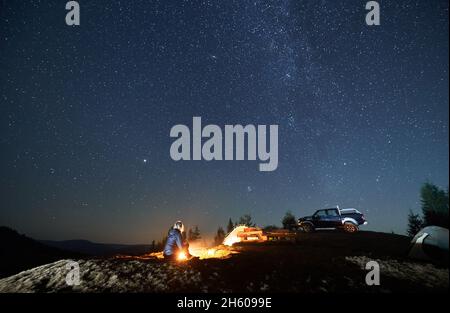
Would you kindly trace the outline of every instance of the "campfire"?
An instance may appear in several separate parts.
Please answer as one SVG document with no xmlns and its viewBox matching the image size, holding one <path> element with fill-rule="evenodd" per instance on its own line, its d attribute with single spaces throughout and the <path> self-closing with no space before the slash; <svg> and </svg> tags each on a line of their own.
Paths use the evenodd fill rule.
<svg viewBox="0 0 450 313">
<path fill-rule="evenodd" d="M 227 235 L 222 244 L 214 247 L 210 247 L 204 242 L 191 242 L 189 248 L 189 252 L 192 256 L 197 257 L 201 260 L 215 258 L 223 259 L 231 257 L 232 254 L 239 253 L 234 249 L 232 248 L 233 244 L 243 242 L 264 242 L 268 240 L 268 237 L 271 237 L 271 233 L 265 234 L 260 228 L 254 227 L 248 227 L 244 225 L 241 225 L 236 227 Z M 116 256 L 116 258 L 127 258 L 147 260 L 152 259 L 164 259 L 163 252 L 154 252 L 139 256 Z M 180 251 L 177 256 L 177 260 L 182 263 L 188 259 L 185 251 Z"/>
<path fill-rule="evenodd" d="M 193 242 L 189 248 L 189 252 L 192 256 L 197 257 L 201 260 L 205 259 L 218 258 L 223 259 L 231 257 L 232 254 L 239 253 L 235 251 L 229 246 L 221 245 L 210 248 L 207 247 L 206 244 L 199 242 L 200 243 Z M 117 255 L 116 258 L 121 259 L 139 259 L 141 260 L 164 259 L 163 252 L 154 252 L 139 256 L 121 255 Z M 188 260 L 186 253 L 184 251 L 180 251 L 177 256 L 177 261 L 182 262 Z"/>
<path fill-rule="evenodd" d="M 234 253 L 238 253 L 230 247 L 235 243 L 242 242 L 262 242 L 267 241 L 267 236 L 264 235 L 262 230 L 258 228 L 254 227 L 249 227 L 241 225 L 234 228 L 232 232 L 230 232 L 224 240 L 222 245 L 217 246 L 212 248 L 209 248 L 204 244 L 197 242 L 192 243 L 189 248 L 189 253 L 194 256 L 200 259 L 220 258 L 222 259 L 230 257 Z M 179 253 L 178 260 L 183 261 L 187 259 L 185 254 L 182 252 Z"/>
<path fill-rule="evenodd" d="M 209 248 L 206 246 L 200 243 L 195 243 L 195 242 L 190 245 L 189 250 L 190 254 L 201 259 L 219 258 L 223 259 L 226 258 L 231 257 L 232 254 L 237 252 L 233 250 L 229 247 L 224 245 L 220 245 L 215 247 Z"/>
<path fill-rule="evenodd" d="M 183 251 L 182 251 L 178 253 L 177 258 L 178 261 L 183 261 L 187 260 L 187 256 L 185 252 Z"/>
</svg>

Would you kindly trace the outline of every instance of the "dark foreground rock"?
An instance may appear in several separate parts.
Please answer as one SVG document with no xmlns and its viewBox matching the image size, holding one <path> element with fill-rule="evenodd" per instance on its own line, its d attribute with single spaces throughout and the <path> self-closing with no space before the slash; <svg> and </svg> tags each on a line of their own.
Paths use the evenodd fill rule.
<svg viewBox="0 0 450 313">
<path fill-rule="evenodd" d="M 77 286 L 67 286 L 66 277 L 69 271 L 66 267 L 69 260 L 62 260 L 22 272 L 0 280 L 0 292 L 299 292 L 303 293 L 340 292 L 448 292 L 449 269 L 410 260 L 405 257 L 409 244 L 408 238 L 389 234 L 363 232 L 353 235 L 337 233 L 319 233 L 302 235 L 296 243 L 272 243 L 243 245 L 232 248 L 237 253 L 224 258 L 212 258 L 179 263 L 168 263 L 155 258 L 139 258 L 79 259 L 81 284 Z M 380 286 L 368 286 L 364 280 L 368 271 L 364 267 L 369 260 L 379 262 L 381 273 Z"/>
</svg>

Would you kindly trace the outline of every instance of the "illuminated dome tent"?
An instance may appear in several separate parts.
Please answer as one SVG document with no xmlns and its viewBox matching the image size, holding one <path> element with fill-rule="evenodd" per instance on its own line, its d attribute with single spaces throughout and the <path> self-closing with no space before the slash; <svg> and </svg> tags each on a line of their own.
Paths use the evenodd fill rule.
<svg viewBox="0 0 450 313">
<path fill-rule="evenodd" d="M 227 236 L 223 241 L 224 245 L 230 246 L 238 242 L 242 242 L 257 241 L 261 242 L 267 240 L 267 236 L 265 236 L 260 228 L 254 227 L 248 227 L 244 225 L 241 225 L 234 228 Z"/>
</svg>

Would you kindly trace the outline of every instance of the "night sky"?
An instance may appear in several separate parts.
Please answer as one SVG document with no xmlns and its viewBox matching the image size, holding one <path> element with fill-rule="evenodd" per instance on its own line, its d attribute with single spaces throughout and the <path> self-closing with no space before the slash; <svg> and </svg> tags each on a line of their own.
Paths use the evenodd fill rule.
<svg viewBox="0 0 450 313">
<path fill-rule="evenodd" d="M 370 224 L 363 229 L 405 233 L 408 210 L 420 211 L 419 186 L 427 180 L 447 189 L 449 178 L 449 88 L 448 1 L 381 0 L 381 25 L 368 27 L 365 22 L 365 1 L 247 1 L 243 0 L 191 1 L 118 1 L 80 0 L 81 26 L 65 25 L 65 1 L 23 1 L 1 0 L 0 9 L 0 225 L 6 225 L 35 238 L 56 240 L 82 238 L 101 242 L 146 243 L 162 237 L 174 221 L 181 218 L 189 227 L 197 224 L 203 233 L 211 234 L 228 220 L 249 213 L 258 225 L 278 224 L 286 211 L 290 210 L 298 217 L 329 206 L 354 207 L 364 212 Z M 279 124 L 279 167 L 273 172 L 258 172 L 259 161 L 173 161 L 168 151 L 174 139 L 169 137 L 171 127 L 178 124 L 192 125 L 192 116 L 201 116 L 203 124 Z"/>
</svg>

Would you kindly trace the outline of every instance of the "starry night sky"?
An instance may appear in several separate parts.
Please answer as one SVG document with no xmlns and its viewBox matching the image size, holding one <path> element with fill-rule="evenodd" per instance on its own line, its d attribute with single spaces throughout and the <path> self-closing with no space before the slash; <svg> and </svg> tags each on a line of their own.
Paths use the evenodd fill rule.
<svg viewBox="0 0 450 313">
<path fill-rule="evenodd" d="M 181 219 L 189 226 L 197 224 L 203 233 L 213 233 L 219 225 L 225 226 L 228 219 L 250 213 L 258 225 L 278 224 L 286 211 L 290 210 L 298 217 L 328 206 L 355 207 L 364 212 L 370 224 L 365 229 L 405 233 L 408 210 L 420 211 L 419 186 L 427 180 L 447 189 L 449 178 L 449 88 L 448 1 L 381 1 L 381 26 L 365 25 L 365 1 L 247 1 L 243 0 L 165 1 L 81 1 L 81 26 L 71 28 L 65 24 L 65 1 L 19 1 L 1 0 L 0 7 L 0 225 L 7 225 L 36 238 L 56 240 L 82 238 L 103 242 L 146 243 L 162 237 L 175 220 Z M 279 166 L 275 172 L 258 172 L 258 161 L 194 161 L 174 162 L 170 157 L 170 128 L 177 124 L 192 125 L 192 116 L 201 116 L 203 124 L 279 124 Z"/>
</svg>

